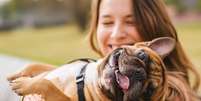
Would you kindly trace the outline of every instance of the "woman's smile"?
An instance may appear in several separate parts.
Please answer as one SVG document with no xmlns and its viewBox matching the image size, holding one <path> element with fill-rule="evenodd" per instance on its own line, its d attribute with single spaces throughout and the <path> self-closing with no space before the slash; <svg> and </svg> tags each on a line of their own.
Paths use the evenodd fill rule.
<svg viewBox="0 0 201 101">
<path fill-rule="evenodd" d="M 112 43 L 108 44 L 108 47 L 112 50 L 114 50 L 123 46 L 129 46 L 134 45 L 134 42 L 130 42 L 126 43 Z"/>
</svg>

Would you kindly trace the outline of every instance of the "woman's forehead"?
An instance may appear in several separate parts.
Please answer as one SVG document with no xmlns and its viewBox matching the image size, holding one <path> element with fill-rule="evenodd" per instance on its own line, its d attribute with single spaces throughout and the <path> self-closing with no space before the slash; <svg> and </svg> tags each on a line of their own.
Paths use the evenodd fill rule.
<svg viewBox="0 0 201 101">
<path fill-rule="evenodd" d="M 132 12 L 132 0 L 102 0 L 100 6 L 99 13 L 100 11 L 100 16 L 103 17 L 108 17 L 118 15 L 122 15 L 126 16 L 133 15 Z"/>
</svg>

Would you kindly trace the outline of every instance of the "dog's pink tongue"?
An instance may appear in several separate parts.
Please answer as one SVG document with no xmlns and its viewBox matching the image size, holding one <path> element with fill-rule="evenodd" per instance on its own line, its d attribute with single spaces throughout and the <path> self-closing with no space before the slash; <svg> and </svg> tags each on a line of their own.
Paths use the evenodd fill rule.
<svg viewBox="0 0 201 101">
<path fill-rule="evenodd" d="M 124 91 L 128 90 L 129 86 L 129 78 L 127 76 L 123 75 L 117 71 L 115 73 L 117 82 L 122 89 L 122 90 L 126 90 Z"/>
</svg>

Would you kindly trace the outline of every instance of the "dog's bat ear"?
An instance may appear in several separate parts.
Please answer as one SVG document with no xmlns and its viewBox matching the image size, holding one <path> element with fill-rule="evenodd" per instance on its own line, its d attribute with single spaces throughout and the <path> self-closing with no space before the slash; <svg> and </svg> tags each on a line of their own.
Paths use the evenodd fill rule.
<svg viewBox="0 0 201 101">
<path fill-rule="evenodd" d="M 148 47 L 149 47 L 161 56 L 161 58 L 165 58 L 175 47 L 176 43 L 175 39 L 168 37 L 161 37 L 157 38 L 153 40 L 150 42 L 149 43 Z"/>
</svg>

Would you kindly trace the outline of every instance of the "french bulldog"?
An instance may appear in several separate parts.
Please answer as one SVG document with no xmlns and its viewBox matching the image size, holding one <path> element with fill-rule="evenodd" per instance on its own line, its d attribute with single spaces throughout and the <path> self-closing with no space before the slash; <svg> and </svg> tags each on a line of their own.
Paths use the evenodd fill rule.
<svg viewBox="0 0 201 101">
<path fill-rule="evenodd" d="M 199 101 L 196 95 L 187 84 L 183 79 L 179 72 L 171 72 L 167 71 L 165 66 L 162 60 L 175 49 L 176 42 L 173 38 L 167 37 L 161 37 L 147 42 L 139 42 L 132 46 L 126 46 L 116 49 L 104 58 L 94 62 L 87 64 L 85 73 L 84 86 L 84 94 L 87 101 Z M 41 94 L 43 98 L 47 101 L 78 101 L 78 95 L 76 83 L 76 76 L 79 72 L 80 68 L 86 63 L 82 61 L 76 61 L 72 63 L 67 64 L 55 69 L 47 69 L 47 67 L 39 66 L 33 66 L 22 71 L 9 77 L 8 79 L 13 90 L 18 94 L 24 96 L 36 93 Z"/>
</svg>

